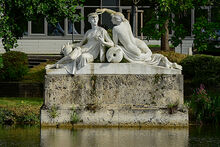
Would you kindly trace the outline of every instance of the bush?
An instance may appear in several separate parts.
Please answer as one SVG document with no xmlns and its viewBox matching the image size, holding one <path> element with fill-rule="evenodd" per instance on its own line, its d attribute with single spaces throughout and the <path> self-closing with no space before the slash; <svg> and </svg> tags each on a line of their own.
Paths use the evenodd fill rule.
<svg viewBox="0 0 220 147">
<path fill-rule="evenodd" d="M 191 97 L 188 104 L 189 104 L 190 120 L 193 120 L 200 123 L 219 123 L 220 119 L 220 95 L 211 94 L 205 90 L 205 88 L 203 84 L 201 84 L 200 87 L 195 90 L 193 95 Z"/>
<path fill-rule="evenodd" d="M 202 83 L 206 85 L 207 86 L 212 86 L 220 83 L 220 57 L 216 57 L 207 55 L 195 55 L 193 56 L 189 56 L 182 60 L 180 64 L 183 66 L 183 72 L 185 80 L 190 81 L 190 84 L 192 84 L 192 86 L 197 86 L 197 87 Z"/>
<path fill-rule="evenodd" d="M 14 51 L 10 51 L 10 52 L 5 53 L 2 55 L 3 61 L 3 66 L 1 74 L 1 79 L 6 80 L 12 81 L 16 81 L 22 79 L 22 78 L 26 73 L 27 75 L 28 69 L 28 58 L 26 54 L 21 52 Z"/>
<path fill-rule="evenodd" d="M 8 110 L 4 108 L 0 108 L 0 124 L 6 124 L 10 125 L 15 123 L 15 114 L 11 111 Z"/>
<path fill-rule="evenodd" d="M 176 53 L 173 51 L 158 51 L 154 53 L 157 53 L 161 54 L 168 58 L 169 61 L 178 63 L 178 64 L 189 55 L 179 54 L 181 53 Z"/>
<path fill-rule="evenodd" d="M 15 98 L 11 97 L 9 98 L 1 97 L 0 100 L 0 125 L 3 124 L 11 125 L 12 124 L 38 124 L 40 121 L 40 107 L 41 107 L 43 103 L 43 99 L 41 98 Z"/>
</svg>

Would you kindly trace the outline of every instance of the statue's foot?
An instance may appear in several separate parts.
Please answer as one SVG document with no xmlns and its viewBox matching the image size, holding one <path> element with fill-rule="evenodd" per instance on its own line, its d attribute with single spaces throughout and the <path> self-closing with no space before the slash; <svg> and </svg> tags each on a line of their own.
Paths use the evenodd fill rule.
<svg viewBox="0 0 220 147">
<path fill-rule="evenodd" d="M 49 69 L 54 68 L 54 64 L 49 64 L 45 66 L 45 69 Z"/>
<path fill-rule="evenodd" d="M 182 66 L 177 64 L 178 63 L 173 63 L 173 68 L 182 70 Z"/>
<path fill-rule="evenodd" d="M 55 68 L 56 66 L 56 69 L 60 68 L 60 65 L 58 64 L 56 64 Z"/>
</svg>

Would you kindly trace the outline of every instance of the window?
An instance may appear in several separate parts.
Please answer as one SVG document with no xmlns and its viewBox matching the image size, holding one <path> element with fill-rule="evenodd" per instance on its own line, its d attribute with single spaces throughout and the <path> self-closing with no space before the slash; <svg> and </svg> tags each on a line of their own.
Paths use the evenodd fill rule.
<svg viewBox="0 0 220 147">
<path fill-rule="evenodd" d="M 64 31 L 64 19 L 62 19 L 62 20 L 55 24 L 56 25 L 48 24 L 48 36 L 64 36 L 65 32 Z"/>
<path fill-rule="evenodd" d="M 44 34 L 44 25 L 45 21 L 44 23 L 44 18 L 40 16 L 38 16 L 36 20 L 31 21 L 31 34 Z"/>
</svg>

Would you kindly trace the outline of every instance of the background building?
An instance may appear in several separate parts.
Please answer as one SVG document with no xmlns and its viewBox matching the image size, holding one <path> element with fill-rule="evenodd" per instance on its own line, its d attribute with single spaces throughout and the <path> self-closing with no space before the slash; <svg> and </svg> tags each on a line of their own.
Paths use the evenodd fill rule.
<svg viewBox="0 0 220 147">
<path fill-rule="evenodd" d="M 131 20 L 131 9 L 132 3 L 125 0 L 94 0 L 90 1 L 86 1 L 83 7 L 77 7 L 77 13 L 81 13 L 84 18 L 79 22 L 70 22 L 67 18 L 63 18 L 56 26 L 53 26 L 47 22 L 45 18 L 40 17 L 36 20 L 27 22 L 27 29 L 24 33 L 23 39 L 18 40 L 18 46 L 15 50 L 22 51 L 29 54 L 60 54 L 60 49 L 62 45 L 68 42 L 72 42 L 72 38 L 75 41 L 79 41 L 87 30 L 90 29 L 90 25 L 88 22 L 87 15 L 92 12 L 93 12 L 98 8 L 109 8 L 118 11 L 122 12 L 128 20 Z M 188 52 L 188 48 L 192 47 L 193 39 L 192 32 L 192 28 L 195 21 L 196 14 L 195 10 L 191 10 L 185 15 L 181 19 L 184 26 L 188 33 L 188 35 L 183 42 L 182 49 L 179 47 L 175 48 L 176 52 L 181 52 L 187 54 Z M 141 34 L 141 29 L 146 22 L 150 19 L 153 9 L 147 5 L 147 1 L 139 3 L 137 15 L 137 25 L 136 29 L 137 33 L 136 35 L 141 38 L 144 39 L 142 32 Z M 103 14 L 100 18 L 99 25 L 107 29 L 111 29 L 113 26 L 111 22 L 110 14 Z M 213 16 L 211 12 L 212 8 L 210 7 L 204 7 L 202 10 L 207 19 L 212 19 Z M 146 42 L 147 44 L 160 45 L 160 40 L 151 40 Z M 0 44 L 0 53 L 3 53 L 4 51 L 2 44 Z M 170 31 L 170 35 L 172 35 L 173 31 Z"/>
</svg>

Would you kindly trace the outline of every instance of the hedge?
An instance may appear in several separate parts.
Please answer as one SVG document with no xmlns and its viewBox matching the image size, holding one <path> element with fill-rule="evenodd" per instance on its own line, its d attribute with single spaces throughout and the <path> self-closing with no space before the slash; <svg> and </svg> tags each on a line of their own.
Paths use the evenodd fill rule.
<svg viewBox="0 0 220 147">
<path fill-rule="evenodd" d="M 10 81 L 17 81 L 22 79 L 25 74 L 27 74 L 28 70 L 28 58 L 26 54 L 22 52 L 14 51 L 9 51 L 11 52 L 7 52 L 2 55 L 3 65 L 3 66 L 0 70 L 1 70 L 0 74 L 0 78 L 1 80 Z"/>
<path fill-rule="evenodd" d="M 194 56 L 189 56 L 182 60 L 180 63 L 183 67 L 183 73 L 185 80 L 186 80 L 190 81 L 193 85 L 198 87 L 201 84 L 203 84 L 207 86 L 211 86 L 216 85 L 220 83 L 220 57 L 207 55 L 192 55 Z"/>
</svg>

